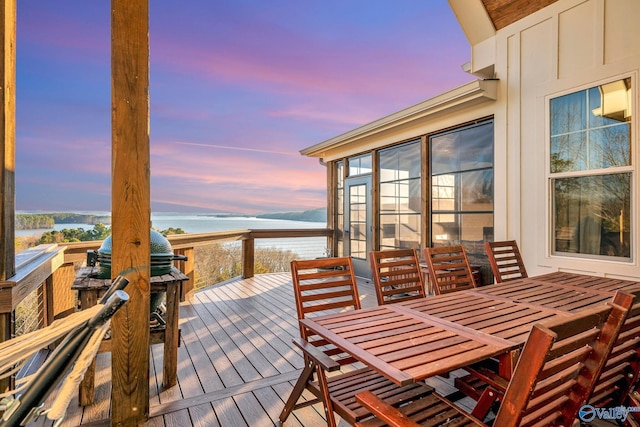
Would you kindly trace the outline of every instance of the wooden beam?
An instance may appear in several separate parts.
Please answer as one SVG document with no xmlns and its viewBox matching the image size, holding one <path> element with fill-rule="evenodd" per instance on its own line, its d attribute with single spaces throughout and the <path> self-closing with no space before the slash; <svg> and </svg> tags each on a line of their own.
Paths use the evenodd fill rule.
<svg viewBox="0 0 640 427">
<path fill-rule="evenodd" d="M 2 167 L 0 178 L 1 201 L 0 206 L 0 280 L 5 280 L 15 275 L 15 233 L 14 228 L 15 206 L 15 86 L 16 64 L 16 0 L 1 0 L 0 5 L 0 48 L 2 52 L 2 62 L 0 62 L 0 101 L 1 105 L 0 120 L 0 160 Z M 11 313 L 0 314 L 0 342 L 11 338 L 12 330 Z M 0 392 L 11 386 L 11 381 L 4 380 L 0 382 Z"/>
<path fill-rule="evenodd" d="M 148 0 L 111 0 L 112 72 L 112 277 L 122 273 L 131 281 L 126 290 L 130 297 L 129 303 L 114 317 L 112 324 L 112 397 L 111 420 L 113 426 L 133 426 L 143 424 L 149 417 L 149 372 L 150 262 L 150 160 L 149 137 L 149 10 Z"/>
<path fill-rule="evenodd" d="M 2 147 L 0 154 L 3 167 L 0 177 L 2 193 L 2 202 L 0 206 L 0 226 L 1 238 L 0 249 L 2 253 L 0 257 L 0 279 L 4 280 L 11 277 L 15 274 L 15 233 L 14 229 L 15 213 L 15 87 L 16 65 L 16 0 L 2 0 L 0 12 L 2 24 L 0 32 L 2 54 L 3 60 L 0 64 L 0 96 L 2 104 L 2 111 L 0 115 L 0 143 Z"/>
</svg>

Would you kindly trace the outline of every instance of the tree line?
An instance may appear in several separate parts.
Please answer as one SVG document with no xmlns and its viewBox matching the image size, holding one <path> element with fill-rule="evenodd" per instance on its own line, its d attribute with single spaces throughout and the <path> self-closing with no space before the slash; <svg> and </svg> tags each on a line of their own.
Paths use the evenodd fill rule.
<svg viewBox="0 0 640 427">
<path fill-rule="evenodd" d="M 196 246 L 194 256 L 196 260 L 194 268 L 196 288 L 201 288 L 213 285 L 242 275 L 242 247 L 232 243 L 216 243 L 197 247 Z M 111 228 L 101 223 L 88 230 L 82 228 L 55 230 L 43 233 L 39 239 L 31 236 L 16 237 L 16 251 L 20 251 L 39 244 L 102 240 L 108 237 L 111 233 Z M 255 259 L 254 272 L 259 274 L 290 271 L 290 262 L 299 257 L 295 252 L 274 247 L 269 248 L 255 248 Z M 182 228 L 169 228 L 158 232 L 166 236 L 172 234 L 186 234 Z"/>
<path fill-rule="evenodd" d="M 95 225 L 100 224 L 109 224 L 111 219 L 110 216 L 106 216 L 87 214 L 65 213 L 47 213 L 45 214 L 16 214 L 15 219 L 15 228 L 18 230 L 23 230 L 47 228 L 52 228 L 55 223 L 84 224 L 91 224 Z"/>
<path fill-rule="evenodd" d="M 91 229 L 85 230 L 81 228 L 71 229 L 54 230 L 43 233 L 38 242 L 40 244 L 86 241 L 103 240 L 111 234 L 111 228 L 102 223 L 98 223 Z M 162 235 L 166 236 L 172 234 L 185 234 L 184 230 L 180 228 L 172 228 L 172 227 L 165 230 L 158 230 Z"/>
</svg>

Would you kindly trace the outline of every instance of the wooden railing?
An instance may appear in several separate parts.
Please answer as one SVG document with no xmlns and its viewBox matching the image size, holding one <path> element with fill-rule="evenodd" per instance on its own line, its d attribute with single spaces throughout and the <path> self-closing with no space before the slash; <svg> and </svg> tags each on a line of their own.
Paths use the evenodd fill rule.
<svg viewBox="0 0 640 427">
<path fill-rule="evenodd" d="M 101 246 L 102 241 L 91 241 L 59 244 L 51 244 L 41 245 L 16 253 L 16 274 L 7 280 L 0 282 L 0 328 L 4 333 L 0 335 L 0 342 L 9 339 L 15 332 L 11 326 L 18 306 L 33 305 L 38 307 L 27 312 L 27 322 L 34 325 L 34 329 L 45 327 L 58 318 L 62 318 L 77 309 L 77 299 L 75 293 L 71 288 L 78 268 L 84 264 L 87 258 L 87 251 L 96 250 Z M 242 241 L 242 278 L 254 277 L 256 239 L 288 239 L 318 237 L 328 238 L 325 247 L 331 247 L 332 229 L 319 229 L 266 229 L 254 230 L 246 229 L 206 233 L 175 235 L 167 236 L 175 253 L 188 256 L 186 261 L 174 261 L 176 267 L 190 278 L 183 285 L 180 297 L 182 302 L 193 292 L 195 283 L 195 247 L 234 241 Z M 3 388 L 13 384 L 5 380 L 0 382 Z M 32 304 L 34 297 L 37 302 Z"/>
<path fill-rule="evenodd" d="M 75 277 L 75 271 L 86 261 L 87 251 L 96 250 L 101 246 L 102 241 L 91 241 L 59 244 L 51 244 L 41 245 L 16 253 L 16 275 L 7 280 L 0 282 L 0 324 L 9 325 L 16 307 L 28 297 L 37 292 L 38 306 L 28 320 L 38 328 L 48 325 L 55 319 L 74 311 L 76 307 L 76 298 L 71 286 Z M 185 300 L 194 289 L 195 281 L 194 267 L 196 262 L 194 247 L 233 241 L 242 241 L 242 278 L 249 278 L 254 276 L 256 239 L 265 239 L 322 237 L 331 238 L 332 230 L 326 229 L 266 229 L 254 230 L 246 229 L 217 232 L 176 235 L 167 236 L 175 253 L 187 256 L 187 261 L 175 261 L 175 266 L 190 278 L 181 291 L 181 300 Z M 326 246 L 330 248 L 330 240 Z M 7 337 L 0 337 L 1 341 Z"/>
<path fill-rule="evenodd" d="M 41 309 L 39 311 L 41 318 L 36 322 L 41 326 L 45 326 L 53 321 L 54 317 L 71 309 L 74 302 L 70 286 L 74 276 L 73 265 L 65 263 L 64 256 L 65 246 L 60 246 L 56 244 L 45 244 L 16 253 L 16 275 L 0 283 L 0 315 L 9 316 L 25 298 L 35 292 L 39 292 Z"/>
<path fill-rule="evenodd" d="M 175 253 L 187 256 L 188 261 L 176 261 L 176 266 L 189 277 L 189 281 L 184 284 L 181 296 L 182 301 L 193 289 L 195 284 L 194 269 L 195 262 L 194 247 L 226 242 L 237 241 L 242 241 L 242 278 L 253 277 L 255 266 L 255 239 L 265 239 L 321 237 L 331 238 L 333 230 L 325 228 L 312 228 L 310 229 L 244 229 L 216 232 L 173 235 L 167 236 Z M 86 260 L 86 251 L 100 248 L 102 241 L 91 241 L 89 242 L 82 242 L 66 243 L 65 258 L 65 263 L 81 263 Z M 326 246 L 331 247 L 330 241 Z"/>
</svg>

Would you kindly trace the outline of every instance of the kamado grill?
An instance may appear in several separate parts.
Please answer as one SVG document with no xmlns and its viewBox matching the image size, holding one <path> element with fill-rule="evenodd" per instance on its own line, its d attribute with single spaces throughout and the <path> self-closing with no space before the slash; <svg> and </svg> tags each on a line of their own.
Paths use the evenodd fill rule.
<svg viewBox="0 0 640 427">
<path fill-rule="evenodd" d="M 154 230 L 150 230 L 150 258 L 151 276 L 156 276 L 170 273 L 174 260 L 187 260 L 186 256 L 174 254 L 170 243 L 167 238 L 160 233 Z M 97 251 L 90 251 L 94 254 L 88 253 L 87 265 L 95 265 L 96 260 L 98 264 L 98 278 L 105 279 L 111 278 L 112 236 L 108 236 Z M 92 263 L 91 257 L 95 258 Z"/>
<path fill-rule="evenodd" d="M 150 230 L 150 272 L 151 276 L 158 276 L 170 273 L 174 260 L 186 261 L 187 257 L 183 255 L 175 255 L 167 238 L 160 233 L 154 230 Z M 98 250 L 87 252 L 87 266 L 93 266 L 97 265 L 97 278 L 102 279 L 111 279 L 112 236 L 108 236 L 103 242 L 101 246 Z M 152 293 L 150 297 L 150 312 L 154 313 L 162 301 L 165 293 Z"/>
</svg>

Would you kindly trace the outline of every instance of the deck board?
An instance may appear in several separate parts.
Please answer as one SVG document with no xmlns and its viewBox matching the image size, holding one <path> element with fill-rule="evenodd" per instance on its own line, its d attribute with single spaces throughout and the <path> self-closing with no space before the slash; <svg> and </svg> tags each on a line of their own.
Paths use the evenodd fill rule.
<svg viewBox="0 0 640 427">
<path fill-rule="evenodd" d="M 247 280 L 236 279 L 196 292 L 192 300 L 181 304 L 180 311 L 181 345 L 178 351 L 178 385 L 165 390 L 162 385 L 163 345 L 153 345 L 150 350 L 150 418 L 146 426 L 259 426 L 279 425 L 278 416 L 304 364 L 301 354 L 291 341 L 299 332 L 290 273 L 259 275 Z M 108 425 L 110 390 L 110 354 L 98 354 L 96 369 L 96 402 L 85 408 L 79 407 L 77 397 L 71 403 L 62 426 L 92 425 Z M 295 411 L 284 425 L 288 427 L 307 426 L 326 425 L 321 404 L 316 404 Z M 362 281 L 359 285 L 363 306 L 375 304 L 375 295 L 370 283 Z M 302 398 L 309 399 L 314 397 L 306 391 Z M 51 422 L 38 424 L 50 426 Z"/>
</svg>

